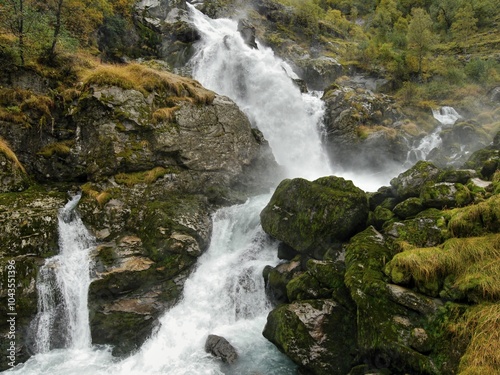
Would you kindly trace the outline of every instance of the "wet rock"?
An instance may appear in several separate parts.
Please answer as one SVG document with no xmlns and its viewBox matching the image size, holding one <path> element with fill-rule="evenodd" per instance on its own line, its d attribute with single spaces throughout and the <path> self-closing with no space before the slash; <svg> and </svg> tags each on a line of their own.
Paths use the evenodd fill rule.
<svg viewBox="0 0 500 375">
<path fill-rule="evenodd" d="M 272 342 L 283 352 L 304 370 L 319 375 L 342 375 L 347 373 L 354 360 L 355 334 L 354 319 L 343 306 L 331 300 L 324 299 L 295 302 L 289 305 L 284 305 L 272 311 L 269 315 L 263 334 L 266 338 Z"/>
<path fill-rule="evenodd" d="M 295 257 L 294 260 L 280 264 L 273 268 L 266 270 L 267 277 L 266 284 L 266 292 L 272 301 L 277 304 L 289 302 L 287 294 L 287 285 L 291 280 L 302 272 L 301 262 L 299 257 Z"/>
<path fill-rule="evenodd" d="M 279 185 L 269 203 L 261 213 L 261 220 L 263 229 L 272 236 L 284 242 L 300 253 L 318 257 L 322 251 L 326 252 L 334 243 L 347 238 L 366 222 L 368 214 L 368 204 L 366 194 L 351 182 L 337 177 L 323 177 L 312 182 L 302 179 L 284 180 Z"/>
<path fill-rule="evenodd" d="M 235 348 L 223 337 L 215 335 L 209 335 L 206 341 L 205 346 L 205 351 L 222 360 L 223 362 L 231 364 L 235 363 L 238 358 L 238 354 Z"/>
<path fill-rule="evenodd" d="M 258 49 L 258 47 L 255 38 L 256 30 L 255 28 L 249 21 L 244 19 L 240 19 L 238 22 L 237 30 L 241 35 L 245 43 L 250 47 L 254 49 Z"/>
<path fill-rule="evenodd" d="M 408 308 L 416 311 L 424 315 L 428 315 L 436 313 L 437 309 L 443 305 L 441 301 L 437 299 L 432 299 L 420 294 L 414 292 L 410 290 L 397 285 L 391 284 L 387 284 L 387 290 L 389 291 L 389 295 L 390 299 L 399 304 Z"/>
<path fill-rule="evenodd" d="M 403 116 L 390 97 L 382 94 L 375 94 L 368 90 L 358 89 L 358 90 L 334 84 L 326 90 L 323 99 L 325 103 L 325 127 L 326 149 L 331 158 L 341 167 L 350 170 L 370 170 L 371 172 L 381 170 L 385 171 L 389 168 L 395 168 L 405 162 L 409 151 L 408 142 L 400 131 L 394 128 L 393 124 Z"/>
</svg>

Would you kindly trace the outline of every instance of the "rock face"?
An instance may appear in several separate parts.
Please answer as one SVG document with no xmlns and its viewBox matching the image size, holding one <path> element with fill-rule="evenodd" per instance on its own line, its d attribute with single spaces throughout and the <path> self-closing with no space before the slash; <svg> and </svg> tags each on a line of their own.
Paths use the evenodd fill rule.
<svg viewBox="0 0 500 375">
<path fill-rule="evenodd" d="M 55 123 L 40 120 L 46 113 L 30 112 L 25 121 L 43 126 L 20 126 L 16 122 L 1 121 L 0 136 L 10 144 L 10 153 L 0 152 L 9 181 L 1 184 L 8 192 L 0 193 L 0 222 L 5 230 L 0 231 L 2 263 L 14 259 L 17 263 L 21 288 L 18 295 L 23 312 L 19 317 L 18 361 L 27 359 L 28 327 L 36 312 L 36 273 L 45 258 L 58 252 L 57 215 L 66 200 L 67 190 L 83 190 L 83 196 L 77 208 L 84 222 L 97 239 L 98 246 L 92 253 L 94 265 L 89 293 L 90 324 L 93 343 L 112 345 L 114 355 L 125 355 L 138 348 L 151 333 L 160 314 L 175 303 L 196 260 L 207 248 L 211 233 L 211 214 L 216 207 L 242 201 L 251 193 L 267 191 L 279 173 L 268 144 L 258 130 L 251 129 L 248 119 L 231 100 L 206 90 L 194 81 L 163 72 L 167 84 L 158 91 L 93 83 L 79 87 L 69 101 L 54 102 L 49 113 Z M 143 78 L 146 73 L 157 77 L 157 72 L 136 65 Z M 3 322 L 0 326 L 2 336 L 8 328 Z M 265 170 L 270 170 L 269 177 L 262 179 Z M 37 94 L 37 99 L 45 102 L 45 98 Z M 2 288 L 1 300 L 6 298 Z"/>
<path fill-rule="evenodd" d="M 408 143 L 403 133 L 395 129 L 396 122 L 404 116 L 394 104 L 394 100 L 384 94 L 377 94 L 365 89 L 356 89 L 334 85 L 325 91 L 323 98 L 326 106 L 325 113 L 325 127 L 327 151 L 332 161 L 341 167 L 351 170 L 387 170 L 393 165 L 402 165 L 406 160 L 409 149 Z"/>
<path fill-rule="evenodd" d="M 238 355 L 236 349 L 223 337 L 215 335 L 209 335 L 206 341 L 205 346 L 205 351 L 220 359 L 225 363 L 232 364 L 237 361 Z"/>
<path fill-rule="evenodd" d="M 246 44 L 250 47 L 256 49 L 258 48 L 255 38 L 256 30 L 255 28 L 249 21 L 245 20 L 239 20 L 238 25 L 238 31 L 241 35 Z"/>
<path fill-rule="evenodd" d="M 368 213 L 368 205 L 365 193 L 350 182 L 338 177 L 323 177 L 312 182 L 302 179 L 284 180 L 280 184 L 273 195 L 270 202 L 261 213 L 261 222 L 265 231 L 288 245 L 300 253 L 316 256 L 329 250 L 335 242 L 344 240 L 354 233 L 359 226 L 365 223 Z"/>
</svg>

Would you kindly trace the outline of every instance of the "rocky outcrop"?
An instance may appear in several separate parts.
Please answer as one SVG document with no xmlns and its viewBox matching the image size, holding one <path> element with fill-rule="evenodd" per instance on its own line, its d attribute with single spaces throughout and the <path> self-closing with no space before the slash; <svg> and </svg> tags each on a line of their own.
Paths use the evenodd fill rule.
<svg viewBox="0 0 500 375">
<path fill-rule="evenodd" d="M 238 354 L 235 348 L 223 337 L 215 335 L 209 335 L 206 341 L 205 346 L 205 351 L 220 359 L 225 363 L 232 364 L 238 360 Z"/>
<path fill-rule="evenodd" d="M 340 240 L 337 248 L 342 252 L 327 252 L 312 260 L 309 253 L 298 252 L 294 259 L 266 270 L 269 288 L 282 296 L 277 307 L 270 314 L 263 334 L 299 366 L 299 371 L 310 374 L 366 374 L 370 373 L 453 374 L 466 366 L 473 369 L 493 368 L 494 359 L 479 367 L 459 357 L 480 356 L 477 350 L 486 350 L 490 343 L 484 340 L 481 349 L 473 344 L 469 345 L 471 338 L 489 334 L 490 328 L 464 325 L 470 315 L 497 305 L 500 298 L 500 290 L 489 283 L 496 281 L 499 242 L 498 209 L 499 189 L 495 188 L 498 178 L 496 173 L 490 182 L 476 181 L 482 167 L 477 156 L 469 162 L 478 170 L 442 170 L 428 162 L 422 162 L 392 180 L 391 185 L 369 195 L 370 213 L 364 230 Z M 315 203 L 321 201 L 316 195 L 314 184 L 302 186 L 304 196 L 317 197 L 305 204 L 289 191 L 290 203 L 284 210 L 275 201 L 274 222 L 284 221 L 292 225 L 301 212 L 313 222 Z M 302 223 L 309 230 L 301 236 L 314 233 L 315 242 L 328 241 L 337 224 L 325 217 L 323 223 L 330 231 L 318 232 Z M 262 225 L 272 235 L 277 234 L 273 226 Z M 458 326 L 467 331 L 466 336 L 453 330 Z M 335 195 L 325 191 L 321 199 Z M 263 224 L 269 213 L 263 214 Z M 289 237 L 283 236 L 282 241 L 289 241 Z"/>
<path fill-rule="evenodd" d="M 349 170 L 387 170 L 396 165 L 402 165 L 406 160 L 409 149 L 405 134 L 396 129 L 397 121 L 403 118 L 403 114 L 390 97 L 382 94 L 377 94 L 365 89 L 356 89 L 334 85 L 327 89 L 323 97 L 326 105 L 325 114 L 325 132 L 326 148 L 331 160 L 339 167 Z"/>
<path fill-rule="evenodd" d="M 160 39 L 156 41 L 157 57 L 162 58 L 172 67 L 177 68 L 183 67 L 187 62 L 194 52 L 192 45 L 195 41 L 199 40 L 200 36 L 189 17 L 186 1 L 174 0 L 175 1 L 155 0 L 144 0 L 136 3 L 135 10 L 138 18 L 144 26 L 148 28 L 150 34 L 160 35 Z"/>
<path fill-rule="evenodd" d="M 254 49 L 257 49 L 258 47 L 256 43 L 256 28 L 250 22 L 246 20 L 240 19 L 238 22 L 238 26 L 237 30 L 241 35 L 245 43 L 250 47 Z"/>
</svg>

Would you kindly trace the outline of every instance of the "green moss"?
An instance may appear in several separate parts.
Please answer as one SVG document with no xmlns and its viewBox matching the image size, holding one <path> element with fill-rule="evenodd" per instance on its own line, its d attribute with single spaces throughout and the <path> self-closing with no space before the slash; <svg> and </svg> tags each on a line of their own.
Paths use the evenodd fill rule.
<svg viewBox="0 0 500 375">
<path fill-rule="evenodd" d="M 37 154 L 42 156 L 47 159 L 51 158 L 54 155 L 63 158 L 67 157 L 70 153 L 72 148 L 75 144 L 75 140 L 66 140 L 68 141 L 59 142 L 50 144 L 41 149 Z"/>
<path fill-rule="evenodd" d="M 473 200 L 469 190 L 463 185 L 459 183 L 450 183 L 442 182 L 444 183 L 430 184 L 426 184 L 423 188 L 420 194 L 420 198 L 422 201 L 424 206 L 438 208 L 440 209 L 446 207 L 450 208 L 463 206 L 468 204 Z"/>
<path fill-rule="evenodd" d="M 405 219 L 416 216 L 419 213 L 424 210 L 423 201 L 419 198 L 413 197 L 405 200 L 394 207 L 394 213 L 400 217 Z"/>
</svg>

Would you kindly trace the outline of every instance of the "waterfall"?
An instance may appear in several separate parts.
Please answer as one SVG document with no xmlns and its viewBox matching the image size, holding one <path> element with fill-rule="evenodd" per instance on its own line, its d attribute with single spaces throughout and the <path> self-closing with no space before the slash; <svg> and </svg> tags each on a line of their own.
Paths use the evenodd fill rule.
<svg viewBox="0 0 500 375">
<path fill-rule="evenodd" d="M 45 264 L 40 269 L 37 282 L 38 302 L 38 314 L 33 323 L 35 350 L 40 353 L 44 353 L 55 347 L 65 347 L 75 349 L 83 349 L 89 347 L 91 343 L 87 302 L 88 289 L 90 282 L 90 274 L 89 267 L 90 261 L 89 252 L 93 245 L 93 239 L 85 227 L 75 209 L 82 195 L 75 195 L 60 211 L 58 217 L 59 243 L 59 254 L 46 260 Z"/>
<path fill-rule="evenodd" d="M 299 89 L 287 73 L 292 71 L 288 64 L 276 57 L 271 49 L 258 44 L 258 50 L 247 46 L 237 30 L 237 22 L 229 19 L 212 20 L 191 6 L 192 21 L 203 36 L 198 46 L 198 52 L 193 59 L 193 76 L 206 87 L 220 94 L 230 97 L 249 118 L 253 126 L 261 130 L 271 146 L 277 162 L 285 167 L 288 176 L 293 177 L 299 176 L 311 179 L 332 173 L 326 154 L 323 149 L 319 133 L 324 112 L 323 103 L 316 94 L 301 94 Z"/>
</svg>

